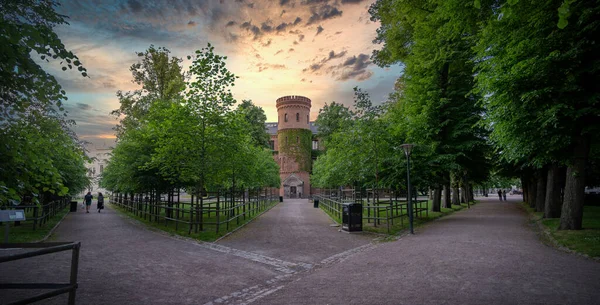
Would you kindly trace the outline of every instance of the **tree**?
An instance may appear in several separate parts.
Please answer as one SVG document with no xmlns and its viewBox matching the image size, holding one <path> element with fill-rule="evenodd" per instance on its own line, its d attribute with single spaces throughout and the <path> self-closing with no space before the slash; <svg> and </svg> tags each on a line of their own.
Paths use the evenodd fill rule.
<svg viewBox="0 0 600 305">
<path fill-rule="evenodd" d="M 180 65 L 182 61 L 182 58 L 170 57 L 170 52 L 167 48 L 161 47 L 156 48 L 152 45 L 144 52 L 137 52 L 140 61 L 133 64 L 130 68 L 134 83 L 141 85 L 141 89 L 136 90 L 124 93 L 120 90 L 116 93 L 120 103 L 120 108 L 112 111 L 112 114 L 121 119 L 119 124 L 116 128 L 118 138 L 123 135 L 126 129 L 140 126 L 140 121 L 145 117 L 152 104 L 158 101 L 165 103 L 170 103 L 181 99 L 183 91 L 185 88 L 185 76 Z"/>
<path fill-rule="evenodd" d="M 249 128 L 251 135 L 255 145 L 260 146 L 269 147 L 269 136 L 265 129 L 265 122 L 267 118 L 262 108 L 257 106 L 253 104 L 251 100 L 243 100 L 238 106 L 237 111 L 243 114 L 243 118 L 247 124 L 247 128 Z"/>
<path fill-rule="evenodd" d="M 64 196 L 78 193 L 89 183 L 84 165 L 86 158 L 81 144 L 70 128 L 75 122 L 66 119 L 62 105 L 66 94 L 54 77 L 43 69 L 31 56 L 39 56 L 40 60 L 47 61 L 61 60 L 62 71 L 75 68 L 86 78 L 87 73 L 76 56 L 65 47 L 52 28 L 57 25 L 65 24 L 66 17 L 56 13 L 54 8 L 59 4 L 55 1 L 37 1 L 29 0 L 21 1 L 1 0 L 0 6 L 0 117 L 0 201 L 3 205 L 10 200 L 17 202 L 26 197 L 33 197 L 34 202 L 47 200 L 52 195 Z"/>
<path fill-rule="evenodd" d="M 419 145 L 429 160 L 427 170 L 431 172 L 430 181 L 435 193 L 433 207 L 434 212 L 440 210 L 442 185 L 446 190 L 446 207 L 450 204 L 449 194 L 451 175 L 458 177 L 464 187 L 463 193 L 470 197 L 470 186 L 473 178 L 485 179 L 485 173 L 479 169 L 489 167 L 485 154 L 487 147 L 485 137 L 485 130 L 477 125 L 481 117 L 481 109 L 477 104 L 477 97 L 471 93 L 474 85 L 472 74 L 473 64 L 471 64 L 473 40 L 478 19 L 477 15 L 459 1 L 403 1 L 381 0 L 373 4 L 370 9 L 372 20 L 381 22 L 375 42 L 383 44 L 383 48 L 373 53 L 374 61 L 382 67 L 401 62 L 405 67 L 404 74 L 398 87 L 403 92 L 393 96 L 401 102 L 396 106 L 391 108 L 391 117 L 396 116 L 395 121 L 406 121 L 406 130 L 401 133 L 406 135 L 406 141 Z"/>
<path fill-rule="evenodd" d="M 561 216 L 560 229 L 582 229 L 583 199 L 585 183 L 585 170 L 592 144 L 598 141 L 598 124 L 594 123 L 600 112 L 597 106 L 599 91 L 597 84 L 600 79 L 597 67 L 599 47 L 590 37 L 597 37 L 600 33 L 599 19 L 600 5 L 597 1 L 582 1 L 570 2 L 568 21 L 573 21 L 562 30 L 556 27 L 556 10 L 563 7 L 563 0 L 536 2 L 521 1 L 494 11 L 481 33 L 477 46 L 477 87 L 485 98 L 486 118 L 492 127 L 491 138 L 501 150 L 503 157 L 514 162 L 520 162 L 535 168 L 542 168 L 548 164 L 565 160 L 567 167 L 565 193 Z M 543 178 L 547 174 L 538 172 L 538 177 Z M 533 188 L 528 186 L 528 193 L 533 194 Z"/>
<path fill-rule="evenodd" d="M 349 125 L 351 120 L 354 115 L 350 109 L 342 104 L 334 102 L 328 105 L 327 103 L 319 110 L 319 114 L 315 123 L 318 129 L 317 137 L 322 141 L 327 142 L 332 134 L 340 131 Z"/>
<path fill-rule="evenodd" d="M 55 12 L 55 7 L 59 5 L 57 1 L 48 0 L 44 1 L 28 0 L 1 0 L 0 5 L 1 9 L 0 17 L 0 125 L 10 124 L 17 118 L 24 118 L 29 114 L 36 112 L 41 114 L 62 112 L 62 102 L 66 99 L 65 92 L 53 76 L 45 71 L 31 56 L 37 56 L 44 61 L 59 60 L 63 71 L 75 68 L 86 78 L 87 72 L 77 57 L 71 52 L 67 50 L 53 30 L 56 25 L 67 24 L 66 17 Z"/>
</svg>

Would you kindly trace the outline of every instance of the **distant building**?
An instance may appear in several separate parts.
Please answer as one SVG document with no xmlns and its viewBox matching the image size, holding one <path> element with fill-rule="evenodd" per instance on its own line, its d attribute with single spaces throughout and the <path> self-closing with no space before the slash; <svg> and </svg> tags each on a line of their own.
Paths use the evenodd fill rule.
<svg viewBox="0 0 600 305">
<path fill-rule="evenodd" d="M 99 187 L 100 179 L 110 157 L 113 148 L 105 145 L 100 147 L 92 146 L 88 147 L 89 151 L 88 156 L 92 158 L 92 162 L 85 165 L 87 169 L 87 174 L 91 182 L 90 187 L 83 193 L 92 192 L 95 197 L 98 192 L 106 193 L 108 191 Z"/>
<path fill-rule="evenodd" d="M 310 118 L 311 100 L 302 96 L 285 96 L 277 99 L 276 104 L 278 115 L 278 123 L 265 123 L 266 130 L 270 135 L 270 146 L 274 153 L 274 158 L 280 167 L 281 186 L 279 191 L 281 196 L 285 198 L 304 198 L 310 196 L 311 192 L 310 175 L 312 167 L 312 150 L 320 150 L 319 141 L 315 137 L 317 130 L 314 122 L 310 122 Z"/>
</svg>

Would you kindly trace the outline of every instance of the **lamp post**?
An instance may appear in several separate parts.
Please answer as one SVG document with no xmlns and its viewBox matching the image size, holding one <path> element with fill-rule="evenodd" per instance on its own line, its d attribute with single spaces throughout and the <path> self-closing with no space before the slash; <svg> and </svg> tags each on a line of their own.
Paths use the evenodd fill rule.
<svg viewBox="0 0 600 305">
<path fill-rule="evenodd" d="M 407 158 L 407 178 L 408 190 L 407 194 L 408 198 L 407 197 L 408 205 L 409 223 L 410 233 L 414 235 L 413 224 L 413 209 L 411 195 L 410 173 L 410 158 L 412 150 L 414 146 L 414 144 L 402 144 L 401 147 L 402 147 Z"/>
</svg>

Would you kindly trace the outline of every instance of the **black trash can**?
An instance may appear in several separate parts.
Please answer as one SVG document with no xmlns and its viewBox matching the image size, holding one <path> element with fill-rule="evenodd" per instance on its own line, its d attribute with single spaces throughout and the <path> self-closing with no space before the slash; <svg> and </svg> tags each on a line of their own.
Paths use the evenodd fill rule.
<svg viewBox="0 0 600 305">
<path fill-rule="evenodd" d="M 78 202 L 76 201 L 70 201 L 70 212 L 77 212 L 77 206 Z"/>
<path fill-rule="evenodd" d="M 363 210 L 362 208 L 362 204 L 358 203 L 343 203 L 342 220 L 342 230 L 348 232 L 362 232 L 362 214 Z"/>
<path fill-rule="evenodd" d="M 283 202 L 283 196 L 279 196 L 279 202 Z"/>
<path fill-rule="evenodd" d="M 313 199 L 314 207 L 315 208 L 319 208 L 319 199 Z"/>
</svg>

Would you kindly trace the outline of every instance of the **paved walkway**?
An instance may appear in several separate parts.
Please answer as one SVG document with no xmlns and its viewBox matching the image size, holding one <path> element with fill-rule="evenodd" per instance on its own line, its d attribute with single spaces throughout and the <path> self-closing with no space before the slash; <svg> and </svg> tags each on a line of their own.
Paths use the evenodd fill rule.
<svg viewBox="0 0 600 305">
<path fill-rule="evenodd" d="M 231 247 L 282 259 L 310 264 L 315 264 L 333 255 L 365 245 L 369 244 L 376 236 L 367 233 L 351 234 L 340 232 L 341 227 L 332 227 L 331 224 L 336 224 L 320 209 L 315 207 L 305 199 L 287 199 L 282 203 L 277 205 L 268 212 L 239 231 L 223 239 L 218 243 Z"/>
<path fill-rule="evenodd" d="M 71 213 L 57 230 L 54 241 L 82 241 L 82 247 L 77 304 L 398 304 L 598 304 L 600 299 L 600 263 L 544 246 L 527 223 L 525 214 L 514 205 L 521 197 L 513 196 L 506 202 L 498 202 L 492 197 L 466 211 L 459 212 L 416 230 L 416 235 L 402 237 L 399 241 L 370 244 L 371 235 L 351 235 L 339 232 L 321 212 L 305 202 L 286 200 L 254 222 L 217 244 L 183 240 L 152 231 L 119 215 L 109 208 L 102 213 Z M 67 281 L 70 255 L 64 253 L 0 265 L 0 282 L 15 280 L 44 282 Z M 8 302 L 15 296 L 10 292 L 0 289 L 0 303 Z M 43 304 L 66 304 L 66 297 L 58 297 Z"/>
<path fill-rule="evenodd" d="M 416 230 L 415 236 L 406 236 L 395 242 L 381 244 L 374 250 L 354 255 L 341 263 L 317 270 L 282 287 L 276 292 L 262 299 L 259 304 L 578 304 L 600 304 L 600 263 L 551 248 L 542 244 L 526 220 L 526 215 L 515 203 L 522 200 L 520 196 L 509 196 L 509 202 L 500 202 L 493 197 L 479 198 L 482 202 L 465 211 L 448 216 Z"/>
</svg>

